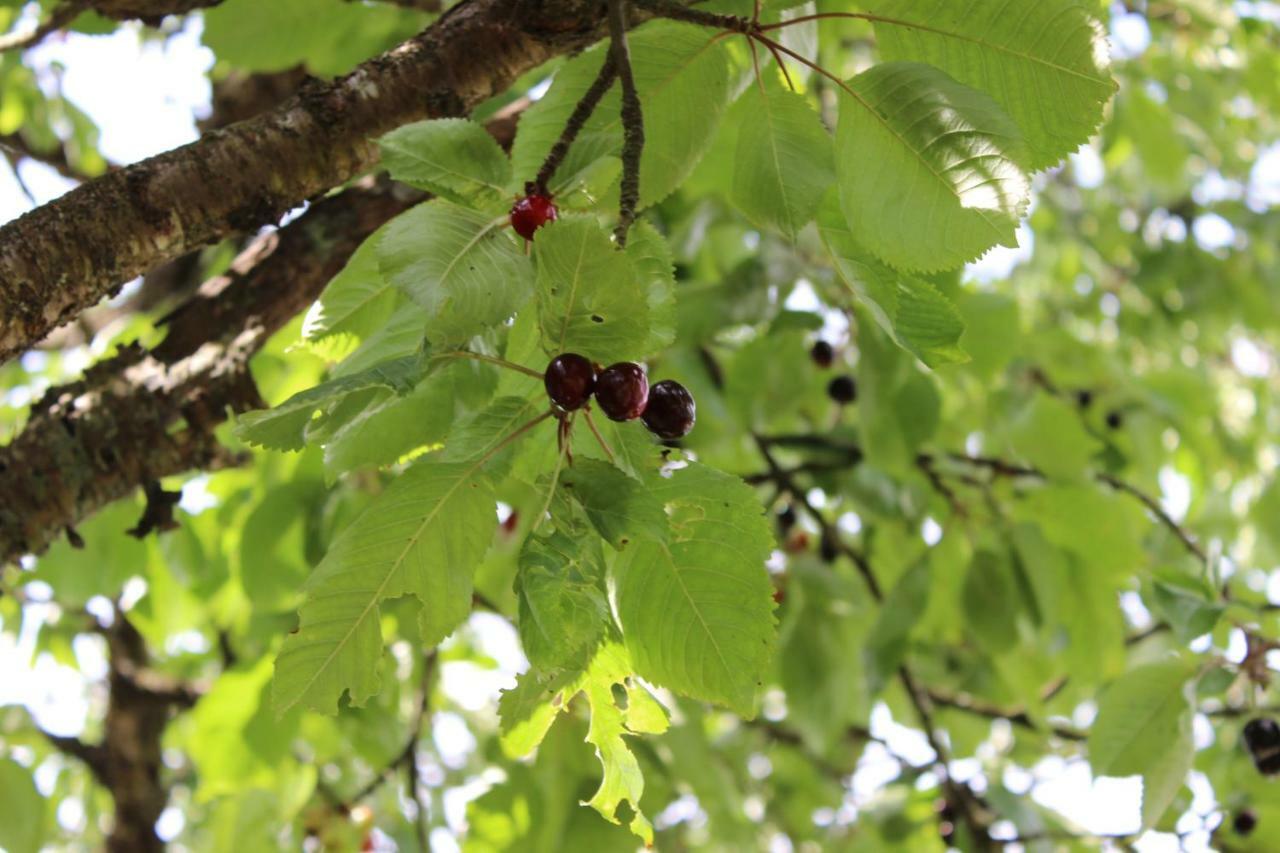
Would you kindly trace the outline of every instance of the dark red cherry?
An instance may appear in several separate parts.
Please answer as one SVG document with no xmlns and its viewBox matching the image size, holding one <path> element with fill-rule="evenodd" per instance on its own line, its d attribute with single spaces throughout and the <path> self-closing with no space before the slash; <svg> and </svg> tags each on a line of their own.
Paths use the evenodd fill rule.
<svg viewBox="0 0 1280 853">
<path fill-rule="evenodd" d="M 829 397 L 836 402 L 842 405 L 854 402 L 857 394 L 855 381 L 851 376 L 844 375 L 833 378 L 828 385 L 827 390 Z"/>
<path fill-rule="evenodd" d="M 780 529 L 784 533 L 788 532 L 794 527 L 797 522 L 797 514 L 795 510 L 789 503 L 778 510 L 777 515 L 777 522 Z"/>
<path fill-rule="evenodd" d="M 549 222 L 558 219 L 558 211 L 550 197 L 534 193 L 518 199 L 511 210 L 510 217 L 512 228 L 526 240 L 531 240 L 536 230 Z"/>
<path fill-rule="evenodd" d="M 1258 819 L 1256 813 L 1250 809 L 1244 809 L 1235 815 L 1233 821 L 1233 827 L 1235 832 L 1242 836 L 1247 836 L 1251 834 L 1257 825 Z"/>
<path fill-rule="evenodd" d="M 1114 410 L 1106 414 L 1105 422 L 1108 428 L 1114 430 L 1118 430 L 1123 424 L 1123 417 L 1120 411 Z"/>
<path fill-rule="evenodd" d="M 645 410 L 649 397 L 649 387 L 646 373 L 641 365 L 631 362 L 620 362 L 606 368 L 597 375 L 595 394 L 597 403 L 606 416 L 615 421 L 627 421 L 640 417 Z"/>
<path fill-rule="evenodd" d="M 662 439 L 671 440 L 682 438 L 692 430 L 696 420 L 696 407 L 693 397 L 684 386 L 672 380 L 661 380 L 649 390 L 648 401 L 642 416 L 643 422 L 647 429 Z"/>
<path fill-rule="evenodd" d="M 810 352 L 812 360 L 821 368 L 828 368 L 834 363 L 835 352 L 833 346 L 828 342 L 824 340 L 818 340 L 813 345 Z"/>
<path fill-rule="evenodd" d="M 595 388 L 596 382 L 596 371 L 591 361 L 584 356 L 574 353 L 564 353 L 554 358 L 549 364 L 544 374 L 544 384 L 549 397 L 561 410 L 570 411 L 579 409 L 588 402 Z"/>
<path fill-rule="evenodd" d="M 1280 726 L 1273 718 L 1259 717 L 1252 720 L 1245 725 L 1243 732 L 1244 740 L 1257 769 L 1265 775 L 1275 775 L 1280 772 Z"/>
</svg>

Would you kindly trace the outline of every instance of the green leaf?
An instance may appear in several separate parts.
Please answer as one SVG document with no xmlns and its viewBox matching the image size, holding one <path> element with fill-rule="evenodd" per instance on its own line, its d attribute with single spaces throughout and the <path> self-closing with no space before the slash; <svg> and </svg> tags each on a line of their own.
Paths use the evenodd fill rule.
<svg viewBox="0 0 1280 853">
<path fill-rule="evenodd" d="M 1052 478 L 1068 480 L 1078 479 L 1087 475 L 1092 458 L 1101 448 L 1101 444 L 1084 429 L 1077 411 L 1069 402 L 1046 393 L 1036 395 L 1033 399 L 1014 420 L 1010 432 L 1011 444 L 1020 456 Z"/>
<path fill-rule="evenodd" d="M 404 125 L 379 139 L 383 165 L 394 179 L 426 191 L 464 203 L 481 197 L 501 201 L 511 176 L 510 164 L 505 154 L 494 139 L 480 124 L 464 119 L 435 119 Z"/>
<path fill-rule="evenodd" d="M 332 279 L 304 319 L 302 334 L 306 341 L 319 342 L 334 338 L 342 339 L 346 351 L 339 353 L 344 356 L 359 343 L 370 338 L 387 322 L 403 298 L 399 291 L 382 276 L 378 267 L 376 247 L 387 226 L 383 226 L 358 247 L 342 270 Z"/>
<path fill-rule="evenodd" d="M 419 599 L 421 643 L 433 646 L 453 631 L 471 611 L 472 573 L 490 543 L 496 522 L 494 494 L 478 463 L 454 464 L 426 460 L 407 469 L 339 536 L 309 580 L 298 631 L 288 636 L 277 659 L 272 703 L 280 714 L 297 704 L 332 713 L 344 689 L 350 692 L 352 705 L 360 705 L 378 690 L 377 665 L 382 649 L 378 604 L 388 599 L 411 594 Z"/>
<path fill-rule="evenodd" d="M 540 669 L 551 670 L 585 665 L 593 647 L 602 637 L 611 620 L 603 586 L 604 569 L 602 548 L 594 537 L 568 536 L 558 531 L 549 536 L 529 535 L 520 554 L 516 588 L 519 604 L 519 626 L 522 645 L 531 663 Z"/>
<path fill-rule="evenodd" d="M 648 289 L 637 281 L 626 254 L 615 248 L 609 236 L 593 218 L 563 218 L 540 229 L 533 245 L 537 268 L 537 301 L 543 348 L 550 354 L 576 352 L 603 364 L 635 358 L 648 339 Z"/>
<path fill-rule="evenodd" d="M 824 195 L 836 179 L 832 139 L 805 97 L 781 88 L 774 75 L 767 75 L 769 86 L 751 86 L 743 96 L 752 127 L 738 135 L 731 199 L 753 223 L 779 232 L 793 242 L 798 233 L 813 217 Z"/>
<path fill-rule="evenodd" d="M 902 576 L 883 602 L 879 615 L 863 650 L 866 666 L 869 696 L 875 697 L 894 675 L 905 656 L 908 639 L 913 628 L 927 609 L 931 574 L 929 560 L 921 559 Z"/>
<path fill-rule="evenodd" d="M 305 429 L 317 410 L 338 402 L 353 393 L 376 388 L 388 388 L 399 394 L 408 393 L 423 370 L 421 359 L 415 355 L 401 357 L 351 375 L 329 380 L 303 392 L 298 393 L 271 409 L 245 413 L 238 418 L 236 433 L 241 439 L 256 446 L 277 450 L 299 450 L 305 445 Z"/>
<path fill-rule="evenodd" d="M 827 198 L 819 215 L 819 232 L 840 281 L 854 297 L 867 307 L 878 324 L 902 347 L 931 367 L 967 361 L 969 355 L 958 345 L 966 327 L 955 305 L 933 285 L 924 279 L 895 271 L 878 261 L 860 246 L 844 220 L 833 192 Z"/>
<path fill-rule="evenodd" d="M 988 95 L 964 86 L 933 67 L 916 63 L 881 63 L 849 81 L 850 92 L 841 90 L 836 146 L 841 204 L 850 226 L 864 244 L 881 259 L 898 268 L 915 271 L 934 271 L 957 267 L 997 245 L 1016 246 L 1014 231 L 1027 206 L 1030 184 L 1022 165 L 1026 155 L 1017 126 Z"/>
<path fill-rule="evenodd" d="M 500 703 L 504 749 L 516 756 L 528 754 L 542 740 L 557 714 L 568 708 L 572 698 L 581 692 L 586 697 L 591 717 L 587 739 L 595 748 L 604 772 L 600 787 L 588 803 L 613 824 L 620 823 L 615 812 L 625 799 L 635 814 L 629 828 L 649 845 L 653 842 L 653 829 L 639 808 L 645 782 L 638 763 L 623 737 L 635 733 L 659 734 L 667 728 L 666 714 L 644 687 L 635 681 L 626 649 L 617 643 L 607 642 L 600 647 L 586 671 L 569 678 L 542 675 L 532 670 L 521 677 L 516 690 L 503 693 Z M 615 697 L 615 685 L 621 688 L 627 698 L 622 708 Z"/>
<path fill-rule="evenodd" d="M 664 237 L 647 220 L 640 220 L 632 225 L 626 250 L 637 284 L 647 292 L 649 334 L 647 340 L 631 358 L 637 358 L 661 352 L 676 340 L 676 301 L 674 271 L 671 249 Z"/>
<path fill-rule="evenodd" d="M 0 847 L 11 853 L 36 853 L 41 847 L 45 830 L 46 801 L 40 795 L 34 783 L 31 772 L 11 759 L 1 758 L 0 763 L 0 791 L 4 792 L 0 799 Z"/>
<path fill-rule="evenodd" d="M 656 21 L 640 26 L 628 37 L 632 66 L 645 120 L 645 144 L 641 161 L 640 203 L 643 208 L 662 200 L 683 182 L 706 150 L 728 102 L 730 87 L 728 56 L 723 40 L 709 45 L 707 33 L 700 27 L 667 21 Z M 574 108 L 597 75 L 606 52 L 603 45 L 566 63 L 557 73 L 550 91 L 522 115 L 511 156 L 516 182 L 533 179 Z M 558 188 L 571 176 L 605 155 L 617 155 L 621 149 L 620 98 L 616 84 L 601 102 L 575 142 L 552 184 Z"/>
<path fill-rule="evenodd" d="M 505 448 L 501 451 L 495 450 L 517 430 L 548 410 L 549 406 L 544 393 L 530 397 L 504 396 L 494 400 L 491 405 L 460 422 L 450 432 L 441 457 L 447 461 L 460 462 L 481 460 L 490 457 L 484 465 L 496 478 L 508 470 L 511 455 Z M 507 446 L 513 448 L 519 439 L 515 439 Z"/>
<path fill-rule="evenodd" d="M 461 344 L 480 333 L 505 321 L 532 296 L 533 268 L 507 226 L 507 216 L 493 218 L 438 198 L 420 205 L 393 219 L 376 248 L 381 272 L 427 312 L 426 333 L 434 345 Z"/>
<path fill-rule="evenodd" d="M 670 542 L 640 540 L 627 547 L 616 564 L 616 606 L 626 642 L 639 673 L 647 679 L 693 697 L 725 704 L 746 717 L 755 713 L 755 690 L 772 655 L 776 636 L 771 583 L 763 565 L 772 546 L 772 535 L 754 492 L 739 479 L 700 465 L 691 464 L 675 471 L 648 475 L 646 483 L 654 497 L 668 506 L 672 534 Z"/>
<path fill-rule="evenodd" d="M 1029 0 L 1011 5 L 1007 0 L 978 0 L 960 5 L 946 0 L 886 0 L 871 4 L 869 10 L 884 17 L 875 22 L 877 45 L 886 60 L 915 60 L 935 65 L 961 82 L 989 93 L 1016 121 L 1030 149 L 1029 168 L 1039 170 L 1052 165 L 1087 141 L 1103 120 L 1105 105 L 1117 88 L 1108 68 L 1106 36 L 1088 4 L 1074 0 Z"/>
<path fill-rule="evenodd" d="M 641 483 L 607 462 L 593 459 L 579 459 L 561 475 L 561 485 L 583 508 L 588 518 L 600 536 L 616 550 L 621 550 L 631 541 L 637 538 L 665 541 L 669 534 L 667 517 L 662 503 Z"/>
<path fill-rule="evenodd" d="M 969 629 L 991 656 L 998 656 L 1016 647 L 1017 639 L 1018 594 L 1008 561 L 990 550 L 981 550 L 975 554 L 967 569 L 962 594 L 964 612 Z"/>
<path fill-rule="evenodd" d="M 1101 698 L 1096 719 L 1088 739 L 1089 760 L 1095 775 L 1110 776 L 1142 775 L 1143 779 L 1143 828 L 1153 826 L 1175 797 L 1191 767 L 1195 751 L 1192 728 L 1195 662 L 1174 660 L 1143 665 L 1131 670 L 1109 687 Z"/>
</svg>

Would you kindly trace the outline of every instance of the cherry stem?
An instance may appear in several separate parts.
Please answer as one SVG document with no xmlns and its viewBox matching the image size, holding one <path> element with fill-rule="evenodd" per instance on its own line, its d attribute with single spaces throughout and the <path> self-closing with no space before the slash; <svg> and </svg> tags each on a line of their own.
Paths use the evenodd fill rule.
<svg viewBox="0 0 1280 853">
<path fill-rule="evenodd" d="M 751 36 L 760 41 L 772 50 L 780 51 L 832 81 L 859 102 L 865 104 L 865 100 L 842 80 L 821 66 L 811 61 L 781 44 L 759 33 L 755 33 Z"/>
<path fill-rule="evenodd" d="M 620 191 L 619 218 L 615 231 L 615 238 L 619 247 L 625 247 L 629 228 L 635 217 L 639 198 L 640 164 L 644 143 L 644 125 L 643 112 L 632 69 L 627 38 L 627 0 L 609 0 L 608 13 L 610 36 L 610 50 L 621 87 L 621 118 L 623 126 L 622 175 Z"/>
<path fill-rule="evenodd" d="M 605 453 L 611 463 L 616 462 L 616 458 L 611 448 L 598 429 L 592 416 L 589 409 L 583 409 L 584 416 L 590 430 Z"/>
<path fill-rule="evenodd" d="M 597 77 L 578 102 L 566 123 L 559 137 L 550 150 L 533 183 L 538 192 L 548 194 L 548 186 L 572 145 L 604 96 L 608 92 L 617 76 L 617 67 L 612 51 L 606 55 Z"/>
<path fill-rule="evenodd" d="M 777 49 L 781 45 L 776 45 L 770 41 L 761 39 L 762 41 L 769 50 L 784 77 L 789 88 L 793 92 L 797 91 L 795 85 L 784 62 Z M 748 38 L 760 38 L 758 34 L 753 36 L 749 35 Z"/>
<path fill-rule="evenodd" d="M 548 513 L 566 458 L 569 454 L 569 443 L 567 438 L 572 425 L 572 413 L 561 422 L 563 423 L 563 434 L 555 468 L 554 468 L 546 499 L 541 510 L 536 516 L 531 532 L 536 531 L 540 526 Z"/>
<path fill-rule="evenodd" d="M 540 379 L 544 378 L 544 374 L 535 370 L 498 357 L 486 355 L 465 350 L 457 350 L 439 354 L 433 358 L 465 358 L 488 363 L 524 374 L 531 377 Z"/>
<path fill-rule="evenodd" d="M 794 25 L 811 21 L 830 19 L 855 19 L 873 22 L 899 23 L 898 20 L 868 13 L 829 12 L 806 15 L 758 27 L 762 31 L 769 31 L 781 29 Z"/>
</svg>

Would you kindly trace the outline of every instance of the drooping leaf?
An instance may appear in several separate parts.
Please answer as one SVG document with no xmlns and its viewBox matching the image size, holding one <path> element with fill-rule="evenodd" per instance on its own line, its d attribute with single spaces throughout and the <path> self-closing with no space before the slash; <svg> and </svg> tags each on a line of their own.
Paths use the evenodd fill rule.
<svg viewBox="0 0 1280 853">
<path fill-rule="evenodd" d="M 997 245 L 1016 246 L 1014 231 L 1025 210 L 1031 188 L 1024 166 L 1025 148 L 1016 124 L 988 95 L 962 85 L 934 67 L 916 63 L 884 62 L 848 81 L 849 91 L 840 89 L 840 114 L 836 137 L 836 160 L 841 204 L 849 225 L 864 245 L 883 260 L 900 269 L 927 272 L 957 267 Z"/>
<path fill-rule="evenodd" d="M 1074 479 L 1087 476 L 1091 459 L 1101 448 L 1101 444 L 1085 430 L 1072 405 L 1058 397 L 1047 394 L 1037 395 L 1013 421 L 1010 433 L 1011 443 L 1020 456 L 1053 478 Z"/>
<path fill-rule="evenodd" d="M 403 298 L 402 294 L 383 277 L 378 267 L 376 247 L 384 232 L 384 225 L 358 247 L 342 270 L 332 279 L 305 317 L 302 334 L 305 340 L 316 342 L 337 338 L 342 340 L 342 355 L 347 355 L 357 344 L 370 338 L 385 324 Z"/>
<path fill-rule="evenodd" d="M 731 199 L 755 224 L 774 229 L 793 242 L 800 229 L 812 219 L 823 197 L 835 180 L 833 141 L 814 110 L 803 96 L 781 88 L 773 75 L 768 75 L 769 85 L 750 87 L 743 96 L 753 126 L 738 133 Z"/>
<path fill-rule="evenodd" d="M 520 553 L 516 589 L 519 605 L 519 627 L 523 647 L 533 666 L 546 670 L 585 666 L 594 646 L 603 636 L 611 621 L 603 585 L 604 571 L 603 554 L 598 540 L 584 536 L 570 536 L 558 531 L 548 536 L 530 535 Z"/>
<path fill-rule="evenodd" d="M 382 163 L 392 178 L 423 190 L 464 203 L 477 199 L 501 203 L 512 172 L 506 155 L 483 126 L 465 119 L 435 119 L 404 125 L 379 139 Z"/>
<path fill-rule="evenodd" d="M 652 827 L 638 806 L 645 786 L 638 762 L 623 737 L 635 733 L 661 733 L 668 726 L 665 713 L 633 676 L 632 666 L 626 648 L 614 642 L 606 642 L 598 650 L 587 668 L 576 676 L 547 676 L 532 670 L 521 677 L 516 690 L 504 692 L 500 705 L 504 749 L 516 756 L 528 754 L 541 741 L 558 713 L 567 709 L 572 698 L 580 693 L 585 694 L 591 715 L 587 739 L 595 748 L 603 768 L 603 777 L 600 787 L 588 803 L 610 822 L 619 823 L 616 813 L 623 800 L 627 801 L 634 813 L 629 829 L 651 846 L 653 839 Z M 621 706 L 615 695 L 615 686 L 621 689 L 627 700 Z"/>
<path fill-rule="evenodd" d="M 1016 120 L 1030 149 L 1029 169 L 1038 170 L 1053 165 L 1088 140 L 1102 122 L 1104 106 L 1117 88 L 1109 72 L 1105 32 L 1088 4 L 1074 0 L 1030 0 L 1014 4 L 1001 0 L 983 0 L 962 4 L 941 0 L 887 0 L 870 4 L 870 10 L 881 17 L 875 21 L 877 44 L 886 59 L 928 62 L 965 84 L 986 91 Z"/>
<path fill-rule="evenodd" d="M 376 247 L 381 273 L 427 312 L 426 333 L 434 345 L 460 344 L 509 318 L 532 294 L 532 266 L 507 226 L 507 215 L 492 217 L 438 198 L 413 208 L 391 222 Z"/>
<path fill-rule="evenodd" d="M 604 364 L 635 358 L 648 338 L 649 290 L 637 280 L 626 253 L 616 250 L 607 234 L 593 218 L 564 218 L 541 229 L 533 245 L 537 267 L 537 303 L 544 350 L 550 354 L 576 352 Z"/>
<path fill-rule="evenodd" d="M 1143 779 L 1142 821 L 1144 828 L 1154 825 L 1174 799 L 1192 765 L 1195 749 L 1192 729 L 1194 677 L 1197 669 L 1195 662 L 1175 660 L 1142 665 L 1128 672 L 1108 688 L 1102 697 L 1088 741 L 1090 763 L 1096 775 L 1109 776 L 1141 775 Z"/>
<path fill-rule="evenodd" d="M 877 260 L 858 244 L 839 209 L 836 196 L 833 192 L 827 198 L 819 215 L 819 232 L 841 282 L 871 313 L 881 327 L 900 345 L 931 367 L 967 361 L 968 357 L 958 342 L 965 332 L 965 324 L 954 304 L 926 279 L 893 270 Z"/>
<path fill-rule="evenodd" d="M 616 605 L 628 649 L 641 676 L 690 696 L 726 704 L 746 717 L 755 714 L 755 691 L 773 652 L 776 636 L 771 584 L 764 567 L 773 540 L 754 492 L 736 478 L 693 463 L 666 476 L 652 472 L 645 481 L 654 497 L 668 506 L 671 523 L 670 542 L 642 539 L 627 547 L 616 564 Z"/>
<path fill-rule="evenodd" d="M 272 701 L 279 714 L 299 704 L 332 714 L 343 691 L 349 691 L 353 705 L 360 705 L 378 690 L 377 665 L 382 652 L 378 605 L 389 599 L 410 594 L 419 599 L 421 642 L 432 646 L 446 636 L 471 612 L 472 572 L 489 545 L 496 521 L 493 491 L 478 463 L 460 464 L 424 460 L 406 470 L 340 535 L 309 579 L 298 630 L 287 638 L 277 659 Z"/>
<path fill-rule="evenodd" d="M 236 432 L 240 438 L 253 445 L 274 450 L 300 450 L 305 442 L 305 428 L 317 410 L 339 401 L 353 393 L 379 387 L 387 388 L 402 395 L 412 389 L 422 370 L 422 361 L 417 355 L 398 358 L 354 374 L 330 380 L 298 394 L 270 409 L 245 413 L 239 417 Z"/>
</svg>

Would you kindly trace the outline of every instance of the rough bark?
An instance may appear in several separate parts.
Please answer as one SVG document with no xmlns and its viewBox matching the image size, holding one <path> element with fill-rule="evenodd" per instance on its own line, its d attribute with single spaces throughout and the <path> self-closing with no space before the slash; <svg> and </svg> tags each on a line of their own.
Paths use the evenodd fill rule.
<svg viewBox="0 0 1280 853">
<path fill-rule="evenodd" d="M 134 345 L 90 369 L 81 380 L 52 389 L 33 407 L 23 431 L 0 452 L 0 566 L 27 553 L 41 553 L 64 531 L 75 541 L 74 527 L 99 509 L 160 478 L 192 470 L 208 470 L 240 461 L 218 444 L 211 431 L 228 413 L 264 405 L 246 371 L 247 363 L 273 333 L 313 302 L 358 246 L 376 228 L 423 196 L 415 192 L 366 179 L 359 185 L 322 201 L 279 231 L 260 237 L 236 259 L 229 273 L 206 281 L 192 298 L 165 319 L 168 334 L 150 353 Z M 516 102 L 491 119 L 486 127 L 502 146 L 509 147 L 523 102 Z"/>
<path fill-rule="evenodd" d="M 138 345 L 125 346 L 117 355 L 89 369 L 81 380 L 49 390 L 33 407 L 23 431 L 0 452 L 0 565 L 28 553 L 42 553 L 57 536 L 109 503 L 132 494 L 140 485 L 193 469 L 213 470 L 241 461 L 217 442 L 212 429 L 227 418 L 227 411 L 243 411 L 263 405 L 246 367 L 249 359 L 273 333 L 314 300 L 363 239 L 410 202 L 387 188 L 359 187 L 320 202 L 293 223 L 256 241 L 238 258 L 229 274 L 207 281 L 193 298 L 169 318 L 166 338 L 150 353 Z"/>
<path fill-rule="evenodd" d="M 89 0 L 87 5 L 99 14 L 115 20 L 126 20 L 139 19 L 150 22 L 157 22 L 166 16 L 183 14 L 203 8 L 219 5 L 223 0 Z"/>
<path fill-rule="evenodd" d="M 203 136 L 199 141 L 98 178 L 0 228 L 0 362 L 13 357 L 130 279 L 163 262 L 234 233 L 248 232 L 272 222 L 294 206 L 352 178 L 377 162 L 374 138 L 406 122 L 428 117 L 463 115 L 482 101 L 505 90 L 520 75 L 558 55 L 587 46 L 600 37 L 604 9 L 598 0 L 470 0 L 452 8 L 422 34 L 329 84 L 311 84 L 273 111 Z"/>
</svg>

